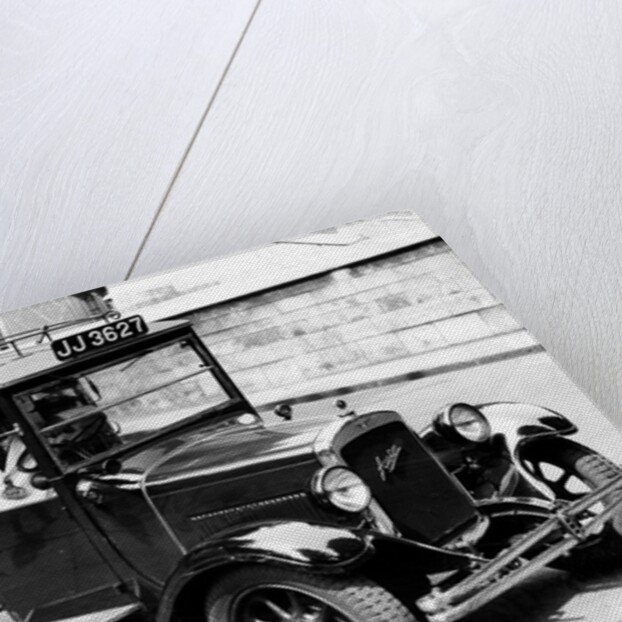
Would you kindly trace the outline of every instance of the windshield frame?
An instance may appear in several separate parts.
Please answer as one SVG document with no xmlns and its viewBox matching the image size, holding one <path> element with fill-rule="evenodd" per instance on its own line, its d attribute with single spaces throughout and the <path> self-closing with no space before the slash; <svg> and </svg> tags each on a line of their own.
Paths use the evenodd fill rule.
<svg viewBox="0 0 622 622">
<path fill-rule="evenodd" d="M 191 327 L 185 323 L 172 328 L 140 336 L 133 340 L 57 366 L 19 381 L 4 390 L 1 401 L 7 410 L 7 419 L 18 425 L 28 448 L 33 442 L 37 446 L 32 453 L 43 472 L 53 472 L 56 477 L 82 471 L 110 459 L 135 453 L 182 429 L 193 428 L 204 422 L 214 423 L 217 429 L 237 415 L 247 413 L 255 415 L 259 424 L 261 419 L 256 410 L 242 393 Z M 64 379 L 85 376 L 98 369 L 129 362 L 151 350 L 173 345 L 185 340 L 206 367 L 205 372 L 212 374 L 228 398 L 219 404 L 206 407 L 187 417 L 163 427 L 143 438 L 120 445 L 72 465 L 62 464 L 45 435 L 53 426 L 40 430 L 34 421 L 21 411 L 15 399 L 18 395 L 46 384 L 51 384 Z"/>
</svg>

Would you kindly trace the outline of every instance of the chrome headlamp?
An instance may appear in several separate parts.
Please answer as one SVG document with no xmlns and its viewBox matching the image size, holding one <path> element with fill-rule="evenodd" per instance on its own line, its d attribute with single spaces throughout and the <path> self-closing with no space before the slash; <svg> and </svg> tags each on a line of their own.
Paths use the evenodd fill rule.
<svg viewBox="0 0 622 622">
<path fill-rule="evenodd" d="M 312 482 L 312 490 L 315 496 L 323 503 L 339 510 L 351 513 L 358 513 L 364 511 L 370 504 L 372 497 L 370 489 L 358 475 L 345 467 L 335 466 L 320 469 L 315 475 Z"/>
<path fill-rule="evenodd" d="M 490 424 L 484 415 L 476 408 L 468 404 L 462 403 L 457 403 L 449 406 L 438 416 L 435 422 L 438 431 L 445 436 L 459 440 L 477 443 L 483 443 L 490 439 L 491 435 L 491 428 Z"/>
</svg>

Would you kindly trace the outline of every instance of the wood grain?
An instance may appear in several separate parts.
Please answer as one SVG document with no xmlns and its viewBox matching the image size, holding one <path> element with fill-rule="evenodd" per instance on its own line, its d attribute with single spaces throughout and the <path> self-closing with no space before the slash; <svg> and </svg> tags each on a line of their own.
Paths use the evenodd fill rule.
<svg viewBox="0 0 622 622">
<path fill-rule="evenodd" d="M 160 1 L 100 1 L 85 3 L 73 0 L 61 2 L 4 2 L 0 19 L 0 267 L 0 308 L 5 310 L 122 279 L 129 266 L 218 83 L 254 7 L 256 0 L 242 0 L 232 3 L 214 0 L 179 3 Z"/>
<path fill-rule="evenodd" d="M 622 230 L 620 167 L 622 126 L 621 25 L 619 4 L 612 0 L 527 3 L 464 0 L 381 3 L 372 1 L 315 2 L 268 0 L 262 6 L 139 261 L 137 275 L 388 210 L 415 208 L 550 350 L 621 427 L 622 349 L 619 248 Z"/>
</svg>

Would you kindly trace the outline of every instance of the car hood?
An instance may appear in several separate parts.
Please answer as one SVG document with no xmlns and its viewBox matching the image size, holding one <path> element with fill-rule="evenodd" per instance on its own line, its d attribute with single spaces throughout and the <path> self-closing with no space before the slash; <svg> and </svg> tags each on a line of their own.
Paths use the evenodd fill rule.
<svg viewBox="0 0 622 622">
<path fill-rule="evenodd" d="M 235 426 L 222 430 L 200 430 L 183 434 L 175 439 L 153 447 L 135 458 L 149 464 L 142 472 L 139 485 L 143 496 L 170 533 L 188 550 L 216 532 L 234 524 L 247 522 L 259 517 L 282 516 L 283 510 L 275 506 L 258 512 L 263 501 L 298 493 L 306 487 L 319 464 L 314 452 L 314 442 L 318 429 L 301 429 L 294 425 L 284 425 L 274 429 Z"/>
<path fill-rule="evenodd" d="M 317 427 L 291 424 L 270 429 L 260 426 L 249 426 L 233 425 L 219 429 L 201 429 L 184 432 L 171 439 L 163 439 L 126 461 L 123 471 L 117 476 L 118 481 L 128 476 L 136 483 L 137 478 L 141 480 L 140 484 L 152 494 L 165 493 L 172 488 L 193 486 L 199 478 L 202 484 L 215 480 L 241 475 L 246 472 L 255 471 L 268 463 L 272 466 L 298 462 L 313 455 L 313 444 L 318 432 Z"/>
<path fill-rule="evenodd" d="M 228 512 L 233 508 L 249 508 L 254 512 L 258 501 L 275 498 L 306 486 L 318 465 L 312 446 L 318 431 L 304 427 L 283 425 L 269 430 L 258 425 L 242 425 L 233 420 L 200 428 L 188 429 L 158 440 L 133 455 L 122 457 L 122 469 L 116 474 L 93 473 L 78 484 L 82 496 L 89 501 L 83 506 L 100 529 L 131 566 L 154 581 L 164 581 L 185 549 L 189 550 L 233 522 L 245 524 L 249 522 L 248 511 Z M 274 508 L 279 517 L 284 512 L 279 508 Z"/>
</svg>

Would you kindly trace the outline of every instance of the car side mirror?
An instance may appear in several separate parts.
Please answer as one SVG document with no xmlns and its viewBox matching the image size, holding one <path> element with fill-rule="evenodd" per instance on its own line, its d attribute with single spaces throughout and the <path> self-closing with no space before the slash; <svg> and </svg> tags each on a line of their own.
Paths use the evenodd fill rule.
<svg viewBox="0 0 622 622">
<path fill-rule="evenodd" d="M 278 404 L 274 410 L 274 414 L 283 419 L 288 421 L 291 420 L 293 415 L 291 406 L 287 404 Z"/>
<path fill-rule="evenodd" d="M 52 486 L 52 482 L 44 475 L 40 473 L 36 473 L 31 476 L 30 482 L 33 487 L 39 490 L 49 490 Z"/>
<path fill-rule="evenodd" d="M 120 460 L 112 458 L 113 459 L 106 459 L 102 465 L 104 473 L 108 475 L 116 475 L 120 473 L 122 469 L 122 464 Z"/>
</svg>

